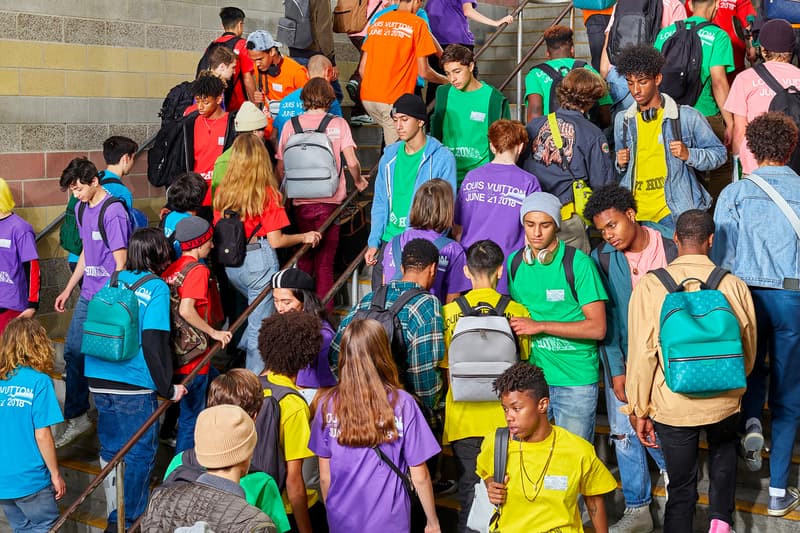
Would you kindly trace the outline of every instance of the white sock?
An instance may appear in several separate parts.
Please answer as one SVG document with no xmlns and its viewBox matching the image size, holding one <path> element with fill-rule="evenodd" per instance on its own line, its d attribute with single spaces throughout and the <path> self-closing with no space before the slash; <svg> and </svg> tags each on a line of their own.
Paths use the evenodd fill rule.
<svg viewBox="0 0 800 533">
<path fill-rule="evenodd" d="M 786 492 L 785 488 L 777 488 L 770 486 L 769 489 L 769 496 L 772 497 L 782 498 L 786 496 Z"/>
</svg>

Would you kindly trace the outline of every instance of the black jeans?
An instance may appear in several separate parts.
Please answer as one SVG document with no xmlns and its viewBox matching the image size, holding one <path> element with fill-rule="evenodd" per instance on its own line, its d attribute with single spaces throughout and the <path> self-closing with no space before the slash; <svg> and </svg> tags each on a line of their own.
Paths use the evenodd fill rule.
<svg viewBox="0 0 800 533">
<path fill-rule="evenodd" d="M 475 531 L 467 528 L 467 521 L 474 497 L 474 485 L 481 480 L 476 472 L 476 464 L 483 440 L 483 437 L 470 437 L 450 442 L 456 461 L 458 497 L 461 508 L 458 515 L 458 523 L 457 532 L 473 533 Z"/>
<path fill-rule="evenodd" d="M 588 18 L 585 25 L 590 52 L 591 58 L 591 63 L 594 68 L 599 71 L 603 45 L 605 41 L 605 31 L 610 19 L 610 15 L 598 14 L 594 14 Z"/>
<path fill-rule="evenodd" d="M 665 460 L 669 479 L 668 490 L 669 496 L 666 505 L 663 532 L 668 533 L 684 533 L 693 530 L 692 524 L 697 500 L 698 454 L 700 432 L 705 430 L 709 448 L 709 474 L 710 486 L 709 491 L 710 519 L 720 519 L 732 525 L 735 502 L 737 451 L 739 413 L 711 425 L 691 427 L 676 427 L 654 422 Z"/>
</svg>

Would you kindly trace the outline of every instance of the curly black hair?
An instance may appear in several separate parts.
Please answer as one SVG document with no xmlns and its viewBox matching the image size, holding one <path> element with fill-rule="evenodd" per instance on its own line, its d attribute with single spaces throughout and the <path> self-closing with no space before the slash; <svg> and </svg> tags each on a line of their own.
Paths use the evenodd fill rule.
<svg viewBox="0 0 800 533">
<path fill-rule="evenodd" d="M 631 75 L 642 75 L 650 77 L 654 77 L 661 73 L 665 60 L 662 54 L 651 45 L 642 44 L 629 46 L 621 50 L 617 57 L 615 66 L 617 71 L 624 77 Z"/>
<path fill-rule="evenodd" d="M 195 81 L 193 81 L 191 85 L 191 91 L 193 96 L 198 97 L 210 97 L 215 98 L 222 95 L 226 86 L 225 82 L 220 78 L 208 71 L 202 71 Z"/>
<path fill-rule="evenodd" d="M 259 331 L 258 344 L 260 354 L 267 370 L 286 376 L 296 376 L 299 371 L 309 365 L 319 353 L 322 343 L 321 329 L 322 325 L 320 319 L 313 314 L 302 312 L 290 312 L 282 314 L 276 313 L 264 320 Z"/>
<path fill-rule="evenodd" d="M 592 221 L 595 216 L 609 209 L 615 209 L 624 214 L 629 209 L 637 210 L 637 205 L 632 193 L 629 189 L 620 186 L 615 184 L 609 184 L 594 190 L 584 209 L 583 215 L 586 220 Z"/>
<path fill-rule="evenodd" d="M 766 161 L 785 163 L 789 160 L 798 142 L 798 127 L 791 118 L 780 112 L 767 112 L 755 118 L 746 126 L 745 135 L 748 147 L 759 163 Z"/>
<path fill-rule="evenodd" d="M 549 398 L 549 388 L 542 369 L 535 365 L 524 361 L 520 361 L 507 369 L 494 381 L 493 388 L 498 397 L 510 392 L 527 392 L 533 399 L 538 401 L 543 398 Z"/>
<path fill-rule="evenodd" d="M 439 252 L 435 245 L 430 241 L 421 238 L 417 238 L 409 241 L 402 249 L 401 263 L 403 270 L 412 270 L 421 271 L 433 264 L 438 263 L 439 259 Z"/>
<path fill-rule="evenodd" d="M 715 231 L 715 225 L 712 214 L 708 211 L 697 209 L 691 209 L 684 212 L 678 217 L 675 228 L 675 235 L 679 242 L 686 243 L 700 244 L 706 241 Z"/>
</svg>

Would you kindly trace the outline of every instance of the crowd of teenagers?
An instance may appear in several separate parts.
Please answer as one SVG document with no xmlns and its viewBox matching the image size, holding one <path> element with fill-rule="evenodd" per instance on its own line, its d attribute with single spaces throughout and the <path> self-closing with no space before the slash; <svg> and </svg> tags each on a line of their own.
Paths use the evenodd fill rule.
<svg viewBox="0 0 800 533">
<path fill-rule="evenodd" d="M 526 124 L 511 119 L 506 97 L 478 77 L 468 19 L 496 27 L 513 19 L 489 19 L 468 2 L 406 0 L 364 3 L 360 28 L 324 2 L 310 1 L 310 21 L 287 12 L 276 39 L 264 29 L 242 38 L 245 14 L 233 6 L 219 12 L 225 33 L 205 50 L 195 81 L 173 88 L 162 107 L 162 127 L 148 160 L 150 182 L 168 186 L 157 227 L 137 210 L 123 178 L 132 170 L 138 143 L 116 135 L 103 142 L 104 170 L 83 157 L 72 160 L 62 172 L 60 186 L 70 197 L 60 235 L 72 273 L 55 302 L 55 311 L 72 313 L 64 345 L 66 396 L 62 414 L 51 379 L 55 351 L 36 318 L 41 276 L 33 228 L 15 213 L 11 189 L 0 179 L 0 426 L 0 504 L 14 531 L 48 531 L 66 490 L 55 453 L 96 430 L 101 465 L 106 465 L 166 398 L 176 403 L 125 455 L 124 516 L 118 516 L 114 477 L 104 479 L 109 532 L 142 518 L 143 531 L 438 532 L 435 494 L 458 493 L 458 531 L 579 531 L 589 522 L 596 532 L 695 531 L 701 433 L 708 447 L 708 533 L 732 532 L 738 462 L 761 471 L 765 413 L 770 421 L 768 515 L 782 517 L 800 504 L 792 457 L 800 416 L 800 217 L 797 109 L 786 96 L 800 83 L 800 69 L 792 64 L 795 30 L 782 18 L 752 24 L 750 1 L 621 0 L 604 11 L 583 10 L 593 61 L 575 60 L 572 29 L 556 25 L 545 30 L 546 60 L 526 74 Z M 340 225 L 317 231 L 354 188 L 374 187 L 365 258 L 373 287 L 338 320 L 330 312 Z M 356 105 L 349 121 L 343 118 L 331 26 L 346 33 L 360 52 L 359 67 L 345 86 Z M 362 173 L 350 125 L 379 124 L 385 145 L 372 185 Z M 596 412 L 603 396 L 618 479 L 594 452 Z M 175 450 L 160 487 L 150 490 L 160 438 Z M 654 523 L 652 504 L 656 470 L 668 492 L 662 524 Z M 280 270 L 279 252 L 310 245 L 296 267 Z M 621 517 L 606 513 L 606 498 L 619 484 L 626 506 Z M 200 364 L 215 341 L 228 351 L 228 365 Z M 269 286 L 240 334 L 227 329 Z M 441 459 L 443 446 L 451 451 L 458 479 L 447 481 Z M 731 16 L 746 21 L 752 40 L 735 37 Z M 696 65 L 676 77 L 676 56 Z M 50 427 L 63 421 L 55 440 Z"/>
</svg>

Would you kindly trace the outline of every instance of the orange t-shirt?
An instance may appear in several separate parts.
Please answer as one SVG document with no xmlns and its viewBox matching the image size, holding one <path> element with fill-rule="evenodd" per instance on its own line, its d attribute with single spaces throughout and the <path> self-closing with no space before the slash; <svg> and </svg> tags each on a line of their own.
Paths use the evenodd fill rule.
<svg viewBox="0 0 800 533">
<path fill-rule="evenodd" d="M 582 13 L 584 22 L 585 25 L 588 19 L 588 18 L 594 15 L 611 15 L 614 9 L 613 4 L 612 6 L 602 10 L 594 10 L 582 9 Z"/>
<path fill-rule="evenodd" d="M 417 59 L 434 54 L 436 49 L 432 36 L 425 22 L 413 13 L 396 10 L 384 14 L 369 27 L 363 49 L 367 54 L 364 74 L 361 86 L 361 100 L 392 104 L 404 93 L 413 93 L 418 73 Z"/>
<path fill-rule="evenodd" d="M 263 91 L 265 86 L 267 89 L 267 97 L 270 101 L 283 99 L 285 96 L 299 88 L 303 87 L 309 79 L 309 76 L 306 68 L 291 58 L 287 57 L 283 57 L 278 76 L 269 76 L 264 72 L 254 69 L 254 73 L 258 88 Z"/>
</svg>

